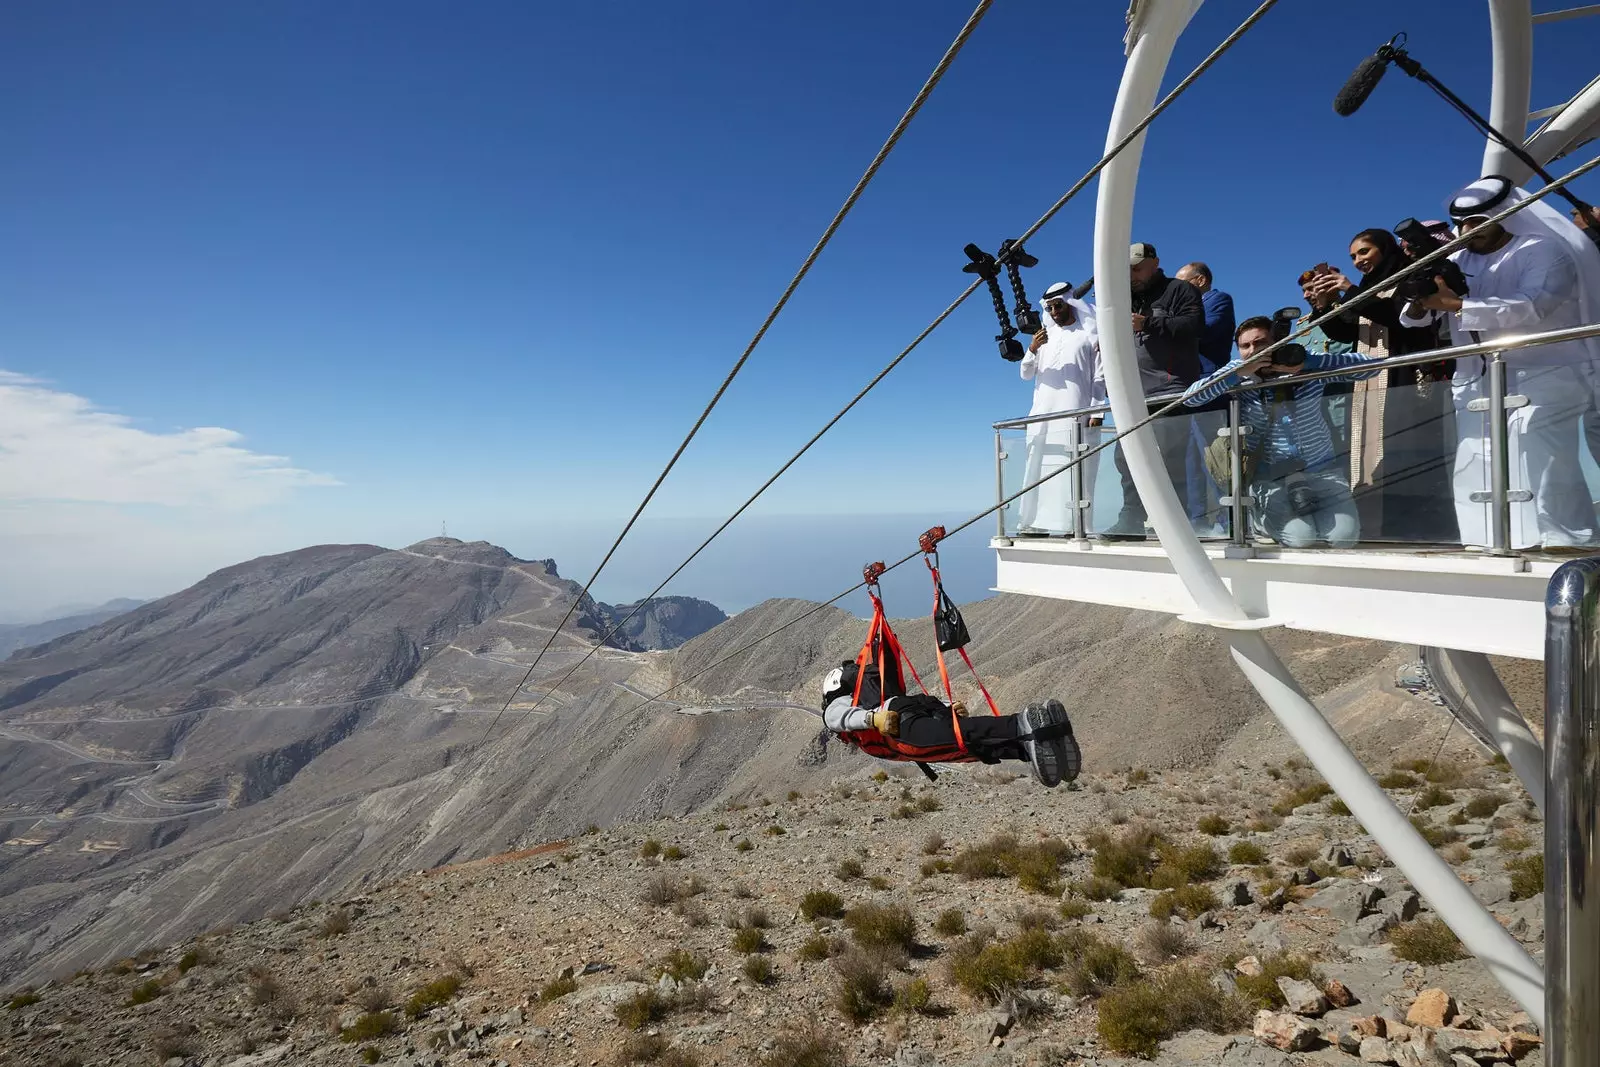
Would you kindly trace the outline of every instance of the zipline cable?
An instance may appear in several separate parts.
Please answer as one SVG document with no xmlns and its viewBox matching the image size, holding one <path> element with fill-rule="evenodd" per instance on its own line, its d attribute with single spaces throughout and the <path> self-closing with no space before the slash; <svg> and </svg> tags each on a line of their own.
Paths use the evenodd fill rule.
<svg viewBox="0 0 1600 1067">
<path fill-rule="evenodd" d="M 479 744 L 487 740 L 498 721 L 530 678 L 555 639 L 580 605 L 665 480 L 762 339 L 876 174 L 992 5 L 994 0 L 981 0 L 946 51 L 761 325 L 675 451 L 560 622 L 490 724 Z"/>
<path fill-rule="evenodd" d="M 1182 405 L 1184 399 L 1178 398 L 1149 413 L 1138 422 L 1085 451 L 1077 457 L 947 531 L 945 541 L 986 518 L 1055 477 L 1071 470 L 1122 439 Z M 865 586 L 867 582 L 861 581 L 771 631 L 745 644 L 646 700 L 631 710 L 636 712 L 682 687 L 711 670 L 751 649 Z M 1484 224 L 1499 222 L 1600 166 L 1599 156 L 1486 220 Z M 1265 355 L 1306 335 L 1326 321 L 1379 295 L 1379 291 L 1375 289 L 1361 294 L 1308 323 L 1298 331 L 1262 350 L 1256 356 Z M 1453 239 L 1395 274 L 1390 280 L 1398 281 L 1429 266 L 1441 258 L 1462 247 L 1471 236 L 1467 233 Z M 1190 387 L 1188 393 L 1196 392 L 1232 374 L 1233 370 L 1219 371 Z M 885 566 L 883 573 L 887 573 L 923 554 L 919 549 Z"/>
<path fill-rule="evenodd" d="M 632 611 L 614 626 L 559 680 L 534 705 L 535 712 L 548 696 L 570 680 L 587 661 L 664 589 L 667 584 L 691 563 L 808 451 L 981 286 L 982 279 L 973 282 L 794 454 L 650 593 L 635 604 Z M 1020 237 L 996 257 L 996 263 L 1003 263 L 1053 217 L 1184 92 L 1278 1 L 1266 0 L 1138 123 L 1130 132 L 1099 160 Z"/>
</svg>

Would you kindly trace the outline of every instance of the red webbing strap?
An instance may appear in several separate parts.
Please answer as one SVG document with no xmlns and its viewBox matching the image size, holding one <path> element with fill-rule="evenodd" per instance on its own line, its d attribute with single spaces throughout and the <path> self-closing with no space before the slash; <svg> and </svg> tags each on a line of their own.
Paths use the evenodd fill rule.
<svg viewBox="0 0 1600 1067">
<path fill-rule="evenodd" d="M 930 572 L 934 588 L 933 613 L 936 621 L 941 606 L 942 596 L 942 580 L 938 569 L 934 561 L 938 555 L 936 551 L 930 554 L 925 553 L 924 560 Z M 965 649 L 957 649 L 971 673 L 991 711 L 992 715 L 997 716 L 1002 715 L 995 702 L 981 679 Z M 943 651 L 939 646 L 936 631 L 935 636 L 936 654 L 941 676 L 948 699 L 953 703 L 954 699 L 949 679 Z M 957 737 L 960 741 L 960 731 L 957 725 Z"/>
<path fill-rule="evenodd" d="M 882 626 L 886 624 L 880 599 L 870 588 L 868 592 L 874 606 L 874 612 L 866 639 L 856 658 L 856 662 L 858 670 L 852 696 L 852 706 L 860 707 L 860 696 L 866 667 L 871 661 L 871 651 Z M 880 702 L 882 684 L 880 670 Z"/>
<path fill-rule="evenodd" d="M 867 637 L 856 658 L 858 670 L 852 698 L 852 706 L 860 706 L 860 697 L 865 667 L 873 662 L 874 643 L 877 642 L 877 665 L 880 681 L 880 706 L 888 701 L 885 692 L 888 687 L 885 654 L 892 654 L 897 664 L 908 670 L 920 690 L 927 691 L 909 657 L 888 623 L 881 599 L 873 589 L 868 588 L 868 594 L 872 601 L 874 610 Z"/>
</svg>

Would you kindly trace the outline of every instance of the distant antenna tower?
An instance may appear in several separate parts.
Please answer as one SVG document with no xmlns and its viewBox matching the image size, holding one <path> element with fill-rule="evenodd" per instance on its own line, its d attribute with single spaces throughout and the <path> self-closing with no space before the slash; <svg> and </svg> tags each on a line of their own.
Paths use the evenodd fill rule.
<svg viewBox="0 0 1600 1067">
<path fill-rule="evenodd" d="M 443 520 L 441 522 L 441 538 L 448 538 L 447 522 Z"/>
</svg>

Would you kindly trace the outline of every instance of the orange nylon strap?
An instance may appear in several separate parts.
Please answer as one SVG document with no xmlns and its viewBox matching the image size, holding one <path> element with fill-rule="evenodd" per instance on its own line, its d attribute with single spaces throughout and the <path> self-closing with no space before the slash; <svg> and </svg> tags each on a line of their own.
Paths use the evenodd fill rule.
<svg viewBox="0 0 1600 1067">
<path fill-rule="evenodd" d="M 968 752 L 960 725 L 961 716 L 955 714 L 953 706 L 955 700 L 943 651 L 940 647 L 935 633 L 935 643 L 936 657 L 941 679 L 948 703 L 952 704 L 951 717 L 953 730 L 957 746 L 964 755 Z M 931 573 L 934 585 L 933 615 L 936 619 L 940 606 L 940 583 L 938 571 L 927 554 L 923 557 Z"/>
</svg>

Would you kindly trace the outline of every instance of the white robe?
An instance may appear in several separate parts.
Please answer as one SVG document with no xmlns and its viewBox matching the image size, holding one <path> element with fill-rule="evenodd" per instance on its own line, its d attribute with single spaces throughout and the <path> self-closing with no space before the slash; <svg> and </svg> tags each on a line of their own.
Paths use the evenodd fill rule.
<svg viewBox="0 0 1600 1067">
<path fill-rule="evenodd" d="M 1527 396 L 1528 405 L 1512 410 L 1508 418 L 1511 490 L 1529 490 L 1532 499 L 1511 504 L 1511 548 L 1550 547 L 1593 544 L 1596 540 L 1596 514 L 1579 463 L 1579 420 L 1590 401 L 1591 349 L 1582 341 L 1513 350 L 1506 355 L 1508 395 Z M 1578 264 L 1561 242 L 1542 232 L 1517 233 L 1506 246 L 1486 256 L 1464 249 L 1451 255 L 1467 277 L 1471 292 L 1460 311 L 1448 316 L 1453 342 L 1458 345 L 1579 325 L 1582 321 Z M 1489 396 L 1484 359 L 1471 357 L 1458 363 L 1452 386 L 1456 407 L 1458 443 L 1453 476 L 1456 507 L 1462 544 L 1485 546 L 1492 544 L 1492 504 L 1470 500 L 1471 493 L 1490 491 L 1490 426 L 1488 413 L 1468 411 L 1468 403 Z M 1403 316 L 1401 321 L 1411 326 L 1427 320 Z"/>
<path fill-rule="evenodd" d="M 1046 339 L 1037 352 L 1029 352 L 1020 363 L 1021 378 L 1035 382 L 1030 416 L 1083 408 L 1104 403 L 1106 392 L 1093 310 L 1079 300 L 1070 301 L 1077 318 L 1072 326 L 1060 327 L 1043 311 Z M 1023 485 L 1031 484 L 1059 469 L 1071 460 L 1072 422 L 1076 422 L 1080 445 L 1095 444 L 1099 431 L 1087 428 L 1085 418 L 1032 423 L 1026 430 L 1027 460 Z M 1058 475 L 1019 500 L 1019 527 L 1056 533 L 1073 532 L 1074 478 L 1070 472 Z M 1097 462 L 1084 463 L 1085 499 L 1092 500 Z"/>
</svg>

